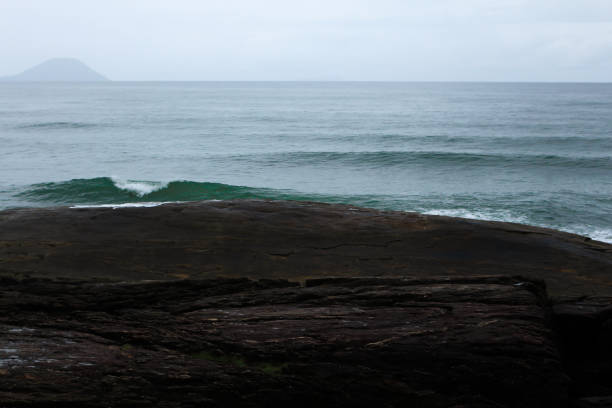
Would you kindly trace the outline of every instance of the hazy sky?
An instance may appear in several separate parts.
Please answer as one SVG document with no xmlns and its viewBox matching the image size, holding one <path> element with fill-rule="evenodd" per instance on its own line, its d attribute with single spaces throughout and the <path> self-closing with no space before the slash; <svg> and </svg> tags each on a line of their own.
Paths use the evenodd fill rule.
<svg viewBox="0 0 612 408">
<path fill-rule="evenodd" d="M 0 0 L 0 75 L 14 74 L 51 57 L 73 57 L 79 59 L 113 80 L 397 80 L 590 81 L 612 81 L 612 0 L 220 0 Z"/>
</svg>

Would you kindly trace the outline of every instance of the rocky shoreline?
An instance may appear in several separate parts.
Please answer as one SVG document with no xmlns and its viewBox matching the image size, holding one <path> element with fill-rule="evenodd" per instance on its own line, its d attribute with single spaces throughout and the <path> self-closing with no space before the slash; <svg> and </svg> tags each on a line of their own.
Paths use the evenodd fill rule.
<svg viewBox="0 0 612 408">
<path fill-rule="evenodd" d="M 612 285 L 612 245 L 566 233 L 516 224 L 479 221 L 313 203 L 253 201 L 174 203 L 150 208 L 84 208 L 19 209 L 0 211 L 0 406 L 170 406 L 362 406 L 485 407 L 612 406 Z"/>
</svg>

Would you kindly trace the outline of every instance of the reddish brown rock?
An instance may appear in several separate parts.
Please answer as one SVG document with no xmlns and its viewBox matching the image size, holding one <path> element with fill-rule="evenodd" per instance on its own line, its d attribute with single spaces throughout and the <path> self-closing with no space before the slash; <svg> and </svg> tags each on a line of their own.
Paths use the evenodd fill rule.
<svg viewBox="0 0 612 408">
<path fill-rule="evenodd" d="M 239 201 L 172 204 L 151 208 L 18 209 L 0 212 L 0 407 L 53 406 L 117 407 L 121 406 L 198 407 L 362 406 L 489 407 L 606 406 L 612 394 L 612 355 L 612 245 L 561 232 L 522 225 L 353 208 L 349 206 L 291 202 Z M 543 281 L 548 285 L 553 301 L 547 296 Z"/>
<path fill-rule="evenodd" d="M 225 201 L 168 204 L 152 208 L 19 209 L 0 212 L 0 274 L 6 276 L 68 277 L 74 279 L 129 280 L 227 277 L 276 278 L 299 280 L 314 277 L 339 276 L 407 276 L 414 277 L 480 275 L 521 275 L 546 281 L 552 296 L 583 295 L 612 295 L 612 245 L 561 232 L 515 224 L 472 220 L 398 212 L 385 212 L 340 205 L 313 203 L 253 201 Z"/>
<path fill-rule="evenodd" d="M 482 277 L 474 278 L 417 280 L 331 279 L 308 281 L 304 288 L 286 281 L 219 280 L 100 284 L 38 280 L 20 281 L 3 279 L 0 291 L 0 399 L 3 407 L 69 405 L 83 407 L 133 406 L 304 407 L 405 407 L 560 407 L 568 404 L 568 384 L 548 321 L 543 288 L 539 283 L 516 278 Z"/>
</svg>

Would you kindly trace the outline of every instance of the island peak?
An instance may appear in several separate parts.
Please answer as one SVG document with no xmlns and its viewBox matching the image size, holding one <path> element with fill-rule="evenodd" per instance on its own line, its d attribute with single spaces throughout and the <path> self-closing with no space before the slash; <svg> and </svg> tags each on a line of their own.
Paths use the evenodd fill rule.
<svg viewBox="0 0 612 408">
<path fill-rule="evenodd" d="M 72 58 L 54 58 L 43 62 L 16 75 L 2 78 L 0 80 L 9 81 L 21 81 L 25 82 L 36 81 L 84 82 L 91 82 L 108 81 L 108 79 L 95 71 L 78 59 Z"/>
</svg>

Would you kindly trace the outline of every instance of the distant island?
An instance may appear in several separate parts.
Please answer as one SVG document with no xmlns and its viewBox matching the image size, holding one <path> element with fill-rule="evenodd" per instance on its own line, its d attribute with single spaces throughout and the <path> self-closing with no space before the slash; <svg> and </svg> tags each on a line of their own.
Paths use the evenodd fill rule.
<svg viewBox="0 0 612 408">
<path fill-rule="evenodd" d="M 81 82 L 93 82 L 108 81 L 110 80 L 98 73 L 77 59 L 71 58 L 54 58 L 32 67 L 17 75 L 5 77 L 0 77 L 0 81 L 23 82 L 46 81 Z"/>
</svg>

